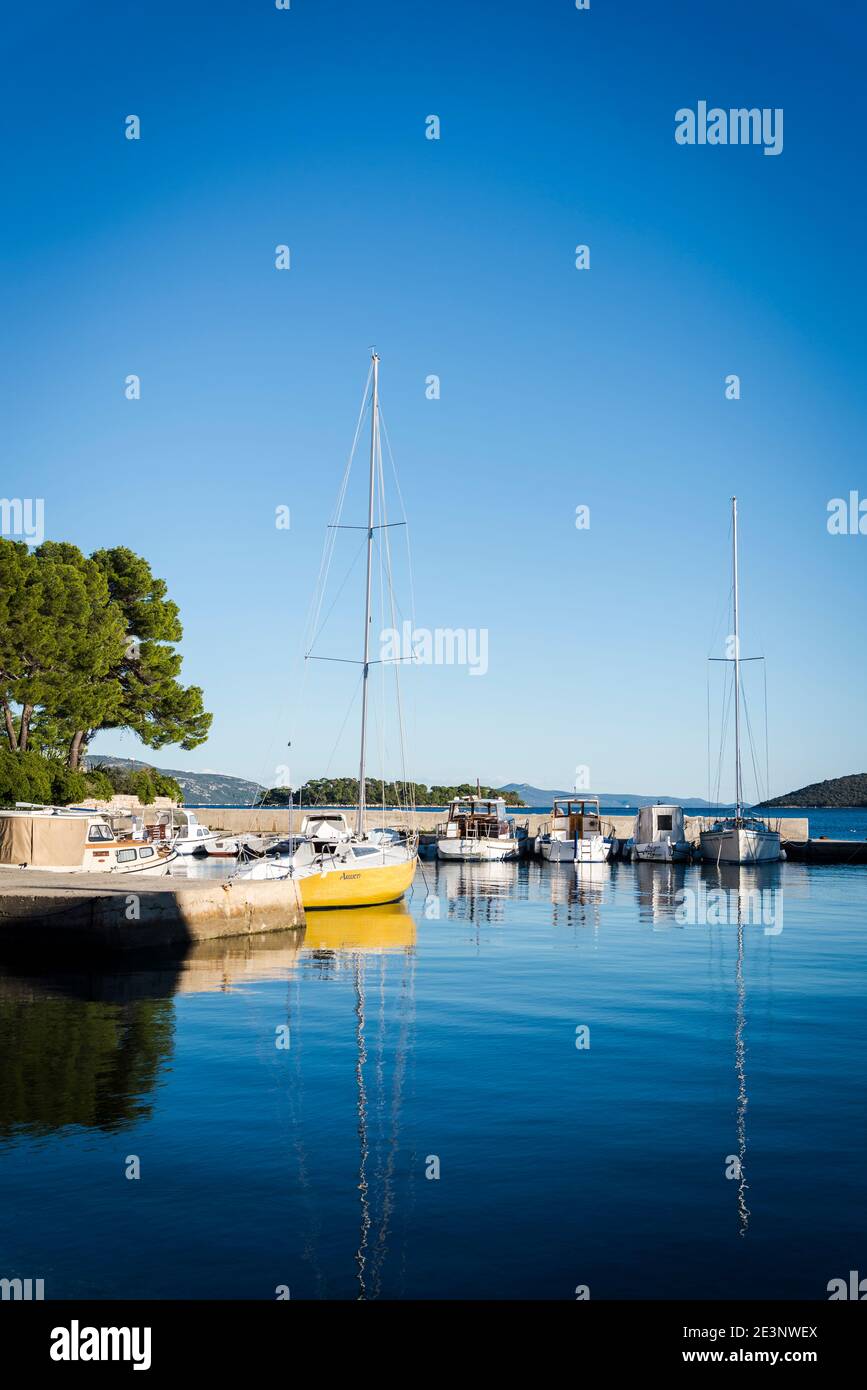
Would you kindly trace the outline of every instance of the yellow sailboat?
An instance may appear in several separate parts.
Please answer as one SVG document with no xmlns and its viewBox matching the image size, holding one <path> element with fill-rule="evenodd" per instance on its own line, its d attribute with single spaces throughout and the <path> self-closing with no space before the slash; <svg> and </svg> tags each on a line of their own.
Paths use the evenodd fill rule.
<svg viewBox="0 0 867 1390">
<path fill-rule="evenodd" d="M 376 481 L 382 474 L 379 398 L 379 358 L 374 350 L 368 386 L 372 381 L 369 493 L 366 546 L 366 579 L 362 673 L 362 701 L 357 822 L 353 831 L 341 813 L 306 816 L 298 841 L 291 838 L 286 853 L 267 858 L 252 868 L 242 871 L 240 876 L 250 878 L 294 877 L 297 881 L 305 910 L 355 908 L 388 904 L 400 900 L 412 884 L 417 865 L 418 836 L 416 830 L 366 830 L 366 748 L 367 738 L 373 544 L 374 532 L 383 528 L 375 524 Z M 368 401 L 366 389 L 361 412 Z"/>
</svg>

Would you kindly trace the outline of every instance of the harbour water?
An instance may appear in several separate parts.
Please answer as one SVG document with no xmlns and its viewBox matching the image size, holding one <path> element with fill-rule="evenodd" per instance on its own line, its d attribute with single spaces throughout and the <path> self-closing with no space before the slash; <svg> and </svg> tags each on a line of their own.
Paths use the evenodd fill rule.
<svg viewBox="0 0 867 1390">
<path fill-rule="evenodd" d="M 305 930 L 197 947 L 190 955 L 104 971 L 54 972 L 21 961 L 0 968 L 0 1277 L 44 1278 L 46 1297 L 274 1299 L 281 1288 L 293 1298 L 573 1298 L 585 1286 L 591 1298 L 827 1298 L 827 1281 L 865 1267 L 864 942 L 867 868 L 784 864 L 758 871 L 655 865 L 552 866 L 532 861 L 486 866 L 423 864 L 406 905 L 310 916 Z M 812 817 L 812 833 L 838 837 L 867 818 L 851 810 Z"/>
</svg>

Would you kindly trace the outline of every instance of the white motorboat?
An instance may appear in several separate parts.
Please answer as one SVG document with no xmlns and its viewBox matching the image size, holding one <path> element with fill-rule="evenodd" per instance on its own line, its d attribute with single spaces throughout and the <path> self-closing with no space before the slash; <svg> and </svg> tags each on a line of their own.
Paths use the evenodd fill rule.
<svg viewBox="0 0 867 1390">
<path fill-rule="evenodd" d="M 732 496 L 733 656 L 724 660 L 733 662 L 734 669 L 735 809 L 735 815 L 730 818 L 721 818 L 699 835 L 702 858 L 718 863 L 735 863 L 772 862 L 783 858 L 780 832 L 758 818 L 744 816 L 741 753 L 741 694 L 739 624 L 737 498 Z"/>
<path fill-rule="evenodd" d="M 542 829 L 536 843 L 539 854 L 549 862 L 603 863 L 608 860 L 612 848 L 603 835 L 598 798 L 555 798 L 550 820 Z"/>
<path fill-rule="evenodd" d="M 507 816 L 504 798 L 487 798 L 475 795 L 454 798 L 449 805 L 448 819 L 437 827 L 436 838 L 437 855 L 440 859 L 479 862 L 503 861 L 520 858 L 527 827 L 517 827 Z"/>
<path fill-rule="evenodd" d="M 672 804 L 658 804 L 640 808 L 634 823 L 631 857 L 635 860 L 664 863 L 681 862 L 689 859 L 692 848 L 685 835 L 683 807 Z"/>
<path fill-rule="evenodd" d="M 206 843 L 205 851 L 209 857 L 228 858 L 249 857 L 253 858 L 262 856 L 270 849 L 279 844 L 282 838 L 280 834 L 274 833 L 263 834 L 255 832 L 244 832 L 236 834 L 221 836 Z"/>
<path fill-rule="evenodd" d="M 125 836 L 117 837 L 106 813 L 83 808 L 29 807 L 0 811 L 0 869 L 20 869 L 70 873 L 167 874 L 177 856 L 169 844 L 156 845 L 148 841 Z"/>
<path fill-rule="evenodd" d="M 156 822 L 146 827 L 146 833 L 151 840 L 169 844 L 176 853 L 182 855 L 207 854 L 217 841 L 225 838 L 219 830 L 212 830 L 199 823 L 194 811 L 174 807 L 168 810 L 159 812 Z"/>
</svg>

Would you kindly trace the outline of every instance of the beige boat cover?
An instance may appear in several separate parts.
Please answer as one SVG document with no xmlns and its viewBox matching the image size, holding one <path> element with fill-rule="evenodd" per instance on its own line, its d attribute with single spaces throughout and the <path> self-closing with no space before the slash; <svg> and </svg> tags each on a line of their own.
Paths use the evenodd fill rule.
<svg viewBox="0 0 867 1390">
<path fill-rule="evenodd" d="M 54 816 L 0 816 L 0 864 L 13 865 L 27 864 L 36 867 L 81 867 L 86 841 L 88 822 L 87 817 L 73 818 Z"/>
</svg>

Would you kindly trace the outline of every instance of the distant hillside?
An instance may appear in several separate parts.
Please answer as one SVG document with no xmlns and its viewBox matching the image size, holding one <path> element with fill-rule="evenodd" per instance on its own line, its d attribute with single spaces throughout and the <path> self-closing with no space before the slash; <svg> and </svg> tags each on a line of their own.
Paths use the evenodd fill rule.
<svg viewBox="0 0 867 1390">
<path fill-rule="evenodd" d="M 249 806 L 262 795 L 264 788 L 254 782 L 224 774 L 204 772 L 190 772 L 167 768 L 157 768 L 173 778 L 182 786 L 185 803 L 189 805 L 212 806 Z M 156 764 L 129 759 L 97 754 L 87 756 L 87 766 L 92 767 L 101 764 L 123 768 L 130 771 L 156 766 Z"/>
<path fill-rule="evenodd" d="M 253 781 L 214 772 L 192 772 L 169 768 L 157 768 L 173 778 L 182 786 L 185 804 L 205 806 L 247 806 L 259 801 L 266 789 Z M 642 796 L 635 794 L 589 793 L 598 796 L 602 807 L 609 810 L 653 804 L 658 801 L 704 808 L 711 804 L 701 799 L 672 796 Z M 576 796 L 574 790 L 554 790 L 538 788 L 529 784 L 511 783 L 497 789 L 501 793 L 515 793 L 523 805 L 549 806 L 554 797 Z M 88 766 L 104 764 L 132 771 L 149 767 L 158 767 L 155 763 L 92 753 L 86 760 Z M 429 790 L 443 794 L 439 804 L 444 804 L 456 789 L 434 787 Z M 867 804 L 867 802 L 830 802 L 824 804 Z M 765 804 L 782 805 L 789 804 L 784 800 Z M 859 779 L 850 778 L 837 781 L 851 782 Z M 352 804 L 352 798 L 348 797 L 345 804 Z M 321 797 L 316 797 L 317 804 L 321 804 Z M 790 804 L 809 804 L 795 801 Z"/>
<path fill-rule="evenodd" d="M 704 807 L 714 805 L 701 798 L 663 795 L 645 796 L 634 794 L 617 794 L 587 791 L 586 795 L 598 797 L 601 808 L 612 810 L 621 807 L 633 808 L 660 802 L 693 807 Z M 536 806 L 549 804 L 554 797 L 581 796 L 573 790 L 557 790 L 543 789 L 526 784 L 509 783 L 500 788 L 499 791 L 509 791 L 517 793 L 525 805 Z"/>
<path fill-rule="evenodd" d="M 783 808 L 787 807 L 808 808 L 862 807 L 867 805 L 867 772 L 830 779 L 806 786 L 783 796 L 760 803 L 763 808 Z"/>
</svg>

